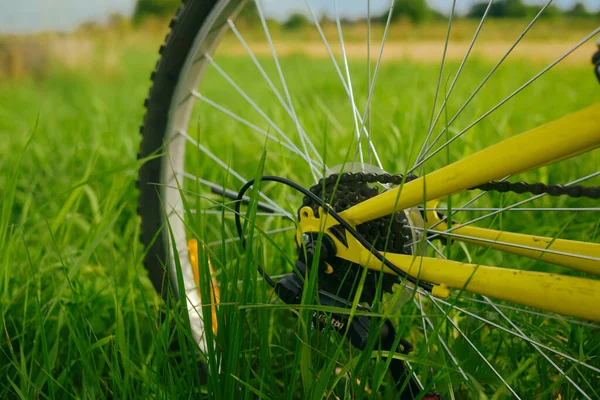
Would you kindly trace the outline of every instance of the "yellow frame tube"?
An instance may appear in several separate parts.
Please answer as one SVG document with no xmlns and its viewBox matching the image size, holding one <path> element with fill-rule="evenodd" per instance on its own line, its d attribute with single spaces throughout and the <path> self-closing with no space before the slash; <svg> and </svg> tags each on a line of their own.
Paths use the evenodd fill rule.
<svg viewBox="0 0 600 400">
<path fill-rule="evenodd" d="M 460 223 L 454 223 L 451 235 L 461 235 L 459 236 L 450 236 L 451 240 L 473 244 L 498 250 L 505 252 L 543 261 L 568 268 L 600 275 L 600 261 L 575 256 L 579 255 L 592 257 L 600 259 L 600 244 L 530 235 L 469 226 L 460 226 Z M 431 227 L 430 231 L 439 232 L 443 235 L 448 226 L 446 220 L 441 220 L 436 211 L 428 211 L 426 227 Z M 434 201 L 427 204 L 427 208 L 436 208 L 439 201 Z M 547 250 L 569 253 L 565 255 L 548 252 Z M 511 246 L 512 245 L 525 246 L 529 248 Z"/>
<path fill-rule="evenodd" d="M 411 275 L 426 281 L 441 284 L 453 289 L 463 289 L 468 292 L 489 296 L 498 299 L 574 317 L 600 322 L 600 281 L 541 272 L 528 271 L 471 264 L 448 260 L 388 253 L 385 257 L 397 266 Z M 364 261 L 369 261 L 365 264 L 369 269 L 381 270 L 381 262 L 374 258 L 370 253 L 362 255 Z M 364 260 L 365 256 L 369 259 Z"/>
<path fill-rule="evenodd" d="M 432 294 L 439 297 L 449 297 L 449 288 L 459 289 L 539 309 L 594 321 L 600 322 L 600 281 L 541 272 L 527 271 L 472 264 L 434 258 L 388 253 L 384 253 L 386 259 L 405 272 L 418 279 L 438 285 L 434 287 Z M 300 211 L 300 229 L 297 233 L 297 242 L 301 243 L 303 233 L 323 231 L 334 241 L 336 248 L 336 256 L 371 269 L 391 274 L 396 274 L 376 258 L 351 235 L 346 232 L 346 245 L 329 231 L 337 222 L 321 209 L 317 218 L 310 207 L 303 207 Z"/>
<path fill-rule="evenodd" d="M 475 244 L 481 246 L 491 248 L 505 252 L 543 261 L 557 265 L 593 274 L 600 274 L 600 261 L 575 256 L 580 255 L 600 258 L 600 244 L 529 235 L 470 226 L 454 228 L 451 233 L 464 236 L 450 236 L 450 240 Z M 431 231 L 442 232 L 448 228 L 446 222 L 442 222 Z M 566 255 L 547 252 L 547 250 L 569 253 L 574 255 Z M 511 244 L 530 247 L 526 248 L 511 246 Z"/>
<path fill-rule="evenodd" d="M 503 141 L 436 171 L 360 203 L 339 214 L 353 226 L 391 214 L 396 211 L 406 209 L 468 189 L 490 181 L 538 167 L 600 147 L 600 103 Z M 425 257 L 386 253 L 385 258 L 413 277 L 436 284 L 431 294 L 442 297 L 449 296 L 449 288 L 459 289 L 553 312 L 600 322 L 600 280 L 585 279 L 547 273 L 500 268 Z M 300 244 L 302 232 L 325 232 L 335 243 L 338 257 L 354 262 L 370 269 L 393 273 L 378 260 L 351 235 L 346 234 L 347 244 L 343 244 L 329 230 L 337 223 L 322 210 L 317 219 L 309 206 L 301 210 L 297 239 Z M 470 236 L 489 237 L 508 242 L 533 244 L 541 249 L 516 254 L 531 256 L 573 268 L 585 264 L 583 259 L 572 258 L 575 262 L 567 261 L 565 256 L 560 256 L 542 251 L 549 245 L 547 239 L 464 226 L 457 233 Z M 551 249 L 573 250 L 579 254 L 595 256 L 598 251 L 597 245 L 576 243 L 569 241 L 553 241 Z M 583 267 L 588 272 L 597 271 L 597 262 Z M 499 249 L 516 253 L 515 248 L 508 246 L 494 246 Z"/>
<path fill-rule="evenodd" d="M 525 171 L 586 152 L 600 146 L 600 103 L 500 142 L 443 168 L 355 205 L 340 214 L 346 221 L 356 225 L 391 214 L 396 210 L 406 209 L 423 203 L 428 200 L 438 199 L 503 177 Z"/>
</svg>

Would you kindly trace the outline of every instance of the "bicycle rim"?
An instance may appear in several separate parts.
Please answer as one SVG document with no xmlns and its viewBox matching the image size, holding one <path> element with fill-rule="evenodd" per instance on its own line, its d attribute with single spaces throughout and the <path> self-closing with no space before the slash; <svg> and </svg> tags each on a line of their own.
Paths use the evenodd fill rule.
<svg viewBox="0 0 600 400">
<path fill-rule="evenodd" d="M 233 227 L 233 200 L 222 192 L 235 193 L 246 180 L 263 175 L 280 175 L 310 188 L 333 165 L 372 165 L 392 173 L 426 174 L 505 138 L 593 103 L 594 95 L 577 93 L 571 86 L 582 77 L 554 68 L 572 54 L 589 48 L 598 27 L 561 49 L 557 56 L 522 68 L 511 60 L 550 2 L 545 4 L 533 20 L 507 39 L 507 46 L 492 62 L 475 59 L 488 18 L 487 14 L 474 26 L 459 58 L 452 55 L 453 12 L 448 19 L 447 32 L 430 61 L 442 59 L 438 64 L 393 60 L 392 23 L 393 7 L 381 7 L 384 21 L 359 38 L 359 29 L 340 23 L 348 9 L 335 1 L 330 9 L 332 22 L 321 24 L 313 1 L 303 4 L 312 33 L 290 45 L 265 19 L 272 13 L 266 2 L 258 4 L 259 24 L 249 28 L 235 18 L 246 2 L 218 1 L 196 31 L 171 98 L 156 182 L 151 182 L 160 201 L 162 229 L 155 243 L 163 248 L 164 263 L 178 294 L 185 294 L 191 329 L 201 352 L 219 359 L 213 362 L 213 374 L 231 356 L 214 346 L 215 336 L 209 329 L 207 301 L 212 272 L 218 279 L 222 302 L 258 315 L 248 320 L 269 319 L 269 330 L 253 332 L 279 338 L 272 347 L 311 348 L 311 344 L 287 343 L 279 337 L 287 331 L 273 323 L 283 312 L 275 309 L 262 312 L 257 304 L 273 303 L 272 293 L 253 268 L 259 262 L 274 278 L 291 270 L 295 258 L 294 217 L 303 197 L 280 186 L 264 184 L 250 196 L 246 217 L 247 250 L 240 250 Z M 402 335 L 410 337 L 416 347 L 410 366 L 423 388 L 465 397 L 512 397 L 552 396 L 596 398 L 600 365 L 593 356 L 599 349 L 596 324 L 458 291 L 448 300 L 436 299 L 423 292 L 391 306 L 403 290 L 398 288 L 381 309 L 396 322 Z M 593 200 L 469 192 L 448 197 L 437 209 L 463 223 L 550 237 L 597 242 L 597 203 Z M 429 256 L 485 264 L 563 273 L 562 269 L 542 262 L 455 242 L 432 240 L 427 242 Z M 582 182 L 597 186 L 596 151 L 509 178 L 550 183 Z M 345 396 L 365 390 L 351 373 L 364 377 L 364 366 L 352 370 L 352 354 L 340 355 L 339 342 L 327 343 L 322 350 L 311 352 L 320 375 L 333 365 L 322 360 L 336 356 L 345 374 L 333 374 L 322 390 Z M 198 272 L 190 257 L 188 238 L 198 241 Z M 550 99 L 549 92 L 569 93 L 558 99 Z"/>
</svg>

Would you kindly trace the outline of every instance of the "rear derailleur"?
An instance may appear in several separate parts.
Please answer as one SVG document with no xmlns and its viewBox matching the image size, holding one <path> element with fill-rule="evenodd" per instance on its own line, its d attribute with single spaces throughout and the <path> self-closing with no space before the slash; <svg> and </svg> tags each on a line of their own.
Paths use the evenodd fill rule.
<svg viewBox="0 0 600 400">
<path fill-rule="evenodd" d="M 362 351 L 367 347 L 370 337 L 375 334 L 378 338 L 379 349 L 406 355 L 413 351 L 413 346 L 403 338 L 398 339 L 396 329 L 391 321 L 377 317 L 371 317 L 364 315 L 354 315 L 350 321 L 350 314 L 313 311 L 312 316 L 312 328 L 325 332 L 333 330 L 342 335 L 346 335 L 352 345 Z M 295 265 L 299 273 L 293 272 L 285 275 L 276 283 L 275 290 L 280 299 L 288 304 L 296 305 L 301 303 L 304 286 L 304 279 L 300 276 L 308 277 L 307 266 L 313 265 L 312 258 L 315 254 L 317 239 L 317 235 L 311 235 L 305 240 L 306 258 L 301 256 Z M 417 398 L 428 400 L 441 400 L 441 396 L 436 393 L 428 393 L 418 398 L 423 389 L 404 361 L 393 358 L 390 363 L 389 369 L 392 375 L 401 400 L 413 400 Z M 319 284 L 322 278 L 327 279 L 325 272 L 327 262 L 334 262 L 335 254 L 335 246 L 326 240 L 321 241 L 319 260 Z M 318 297 L 320 305 L 346 309 L 352 309 L 352 302 L 319 288 Z M 369 312 L 368 308 L 359 304 L 355 310 Z M 372 327 L 377 327 L 377 332 L 372 331 Z M 324 234 L 321 239 L 327 238 Z"/>
</svg>

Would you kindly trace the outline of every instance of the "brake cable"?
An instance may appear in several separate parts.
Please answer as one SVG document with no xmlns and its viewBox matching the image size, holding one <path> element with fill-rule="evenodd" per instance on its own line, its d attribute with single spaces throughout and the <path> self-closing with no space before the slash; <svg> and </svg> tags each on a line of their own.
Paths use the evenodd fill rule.
<svg viewBox="0 0 600 400">
<path fill-rule="evenodd" d="M 577 185 L 570 185 L 498 181 L 491 181 L 469 189 L 470 190 L 495 191 L 501 193 L 514 193 L 519 194 L 530 193 L 535 195 L 546 194 L 552 196 L 566 196 L 574 198 L 586 197 L 593 199 L 600 199 L 600 186 L 588 187 Z M 306 196 L 316 203 L 326 212 L 330 215 L 363 246 L 368 249 L 375 257 L 399 276 L 431 293 L 433 286 L 429 283 L 423 282 L 411 276 L 386 259 L 384 255 L 374 248 L 369 242 L 322 199 L 311 191 L 288 179 L 276 176 L 264 176 L 259 180 L 278 182 L 292 188 Z M 357 172 L 353 173 L 331 174 L 327 179 L 350 183 L 361 182 L 400 185 L 417 177 L 412 175 L 408 176 Z M 274 288 L 280 297 L 287 303 L 299 302 L 298 294 L 302 289 L 302 283 L 294 273 L 284 277 L 287 287 L 279 285 L 266 273 L 259 263 L 256 269 L 269 285 Z M 230 198 L 235 198 L 235 222 L 241 245 L 245 249 L 246 242 L 241 221 L 241 205 L 251 203 L 244 195 L 255 183 L 257 179 L 252 179 L 245 183 L 237 194 L 225 192 L 218 193 Z M 368 329 L 365 325 L 365 321 L 360 321 L 358 329 L 358 337 L 351 335 L 350 340 L 356 347 L 364 348 L 368 334 Z M 347 301 L 325 291 L 319 290 L 319 297 L 331 304 L 347 306 Z M 596 76 L 600 83 L 600 40 L 599 49 L 594 55 L 592 59 Z M 383 340 L 388 340 L 396 335 L 393 327 L 387 320 L 384 324 L 387 335 L 382 335 Z M 403 351 L 406 355 L 412 348 L 408 342 L 401 340 Z M 339 322 L 335 326 L 333 316 L 331 322 L 336 330 L 344 329 L 344 324 Z M 300 269 L 307 268 L 299 261 L 296 266 Z M 438 394 L 432 394 L 429 398 L 439 398 Z M 412 379 L 408 377 L 409 388 L 413 383 Z M 266 211 L 275 211 L 268 208 Z M 320 179 L 319 184 L 324 181 Z"/>
<path fill-rule="evenodd" d="M 320 205 L 322 209 L 330 215 L 363 246 L 368 249 L 373 255 L 387 267 L 400 277 L 420 287 L 427 292 L 431 292 L 433 288 L 432 284 L 421 281 L 411 276 L 407 273 L 396 266 L 370 244 L 368 240 L 358 232 L 323 200 L 315 194 L 295 182 L 288 179 L 276 176 L 263 176 L 260 181 L 271 181 L 281 183 L 294 189 L 308 197 Z M 243 248 L 245 245 L 245 241 L 241 219 L 241 214 L 240 210 L 241 206 L 240 201 L 251 186 L 255 183 L 256 179 L 251 179 L 241 188 L 236 200 L 235 209 L 235 219 L 237 231 Z M 263 275 L 270 285 L 274 287 L 272 281 L 260 266 L 259 272 Z"/>
<path fill-rule="evenodd" d="M 296 183 L 290 180 L 275 176 L 264 176 L 259 180 L 278 182 L 294 189 L 313 200 L 326 212 L 330 215 L 376 257 L 399 276 L 431 293 L 433 286 L 429 283 L 423 282 L 409 275 L 389 261 L 378 251 L 358 232 L 322 199 L 315 194 Z M 320 326 L 321 330 L 325 330 L 328 325 L 337 332 L 346 333 L 352 345 L 359 349 L 364 350 L 367 346 L 370 333 L 370 321 L 372 317 L 364 315 L 355 315 L 353 319 L 348 316 L 335 313 L 327 314 L 315 311 L 313 315 L 313 326 Z M 289 304 L 300 304 L 303 287 L 303 281 L 295 272 L 286 275 L 276 283 L 264 270 L 261 265 L 257 263 L 257 269 L 260 274 L 275 291 L 280 299 Z M 400 392 L 400 400 L 414 400 L 422 390 L 403 360 L 391 359 L 390 368 L 397 388 Z M 396 331 L 390 320 L 383 319 L 377 339 L 382 349 L 395 353 L 408 354 L 413 350 L 412 344 L 402 338 L 396 340 Z M 253 179 L 244 184 L 235 200 L 235 223 L 242 247 L 246 248 L 246 241 L 241 220 L 241 206 L 244 202 L 244 195 L 257 180 Z M 318 289 L 318 295 L 321 304 L 343 308 L 353 308 L 353 305 L 346 300 L 323 290 Z M 441 400 L 440 394 L 429 392 L 420 397 L 424 399 Z M 305 275 L 307 266 L 299 260 L 295 266 Z M 363 311 L 369 309 L 359 304 L 355 308 Z"/>
</svg>

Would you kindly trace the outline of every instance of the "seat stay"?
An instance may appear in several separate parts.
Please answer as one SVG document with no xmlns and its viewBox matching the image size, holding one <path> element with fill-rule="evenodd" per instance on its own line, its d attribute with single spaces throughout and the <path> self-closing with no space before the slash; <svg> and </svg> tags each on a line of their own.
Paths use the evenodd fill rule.
<svg viewBox="0 0 600 400">
<path fill-rule="evenodd" d="M 407 274 L 423 281 L 435 284 L 431 294 L 440 297 L 449 297 L 451 288 L 461 290 L 569 316 L 600 322 L 600 280 L 589 279 L 542 272 L 528 271 L 467 263 L 430 257 L 388 253 L 383 253 L 385 258 Z M 388 274 L 395 274 L 393 270 L 386 266 L 378 259 L 353 236 L 347 230 L 343 242 L 331 229 L 338 223 L 321 208 L 317 218 L 310 207 L 303 207 L 300 211 L 299 229 L 297 233 L 297 240 L 300 244 L 307 233 L 322 232 L 329 237 L 335 246 L 335 257 L 347 260 L 372 270 L 382 271 Z"/>
<path fill-rule="evenodd" d="M 437 199 L 475 187 L 488 182 L 529 170 L 571 157 L 600 147 L 600 103 L 507 139 L 431 173 L 406 183 L 353 206 L 339 214 L 352 225 L 358 225 L 393 213 L 397 210 L 407 209 L 419 205 L 423 205 L 430 200 Z"/>
<path fill-rule="evenodd" d="M 461 226 L 459 222 L 453 222 L 451 231 L 449 233 L 446 219 L 441 219 L 436 211 L 428 211 L 425 228 L 430 228 L 429 232 L 436 232 L 443 236 L 446 235 L 451 240 L 473 244 L 542 261 L 587 273 L 600 275 L 600 244 L 596 243 L 571 240 L 524 234 L 471 226 Z M 434 201 L 427 204 L 428 209 L 435 208 L 438 202 Z"/>
</svg>

